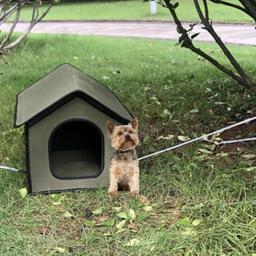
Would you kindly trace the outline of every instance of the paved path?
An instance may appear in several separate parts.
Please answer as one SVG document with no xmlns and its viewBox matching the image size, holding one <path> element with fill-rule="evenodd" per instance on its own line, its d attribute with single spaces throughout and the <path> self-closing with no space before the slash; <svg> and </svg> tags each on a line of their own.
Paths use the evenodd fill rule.
<svg viewBox="0 0 256 256">
<path fill-rule="evenodd" d="M 127 37 L 134 37 L 149 38 L 166 39 L 177 40 L 176 24 L 169 22 L 125 22 L 67 22 L 63 21 L 61 22 L 42 22 L 38 24 L 33 28 L 32 32 L 37 33 L 67 34 L 92 35 L 116 36 Z M 237 24 L 215 24 L 214 27 L 221 37 L 224 42 L 235 44 L 256 45 L 256 33 L 255 26 L 250 24 L 245 24 L 241 25 Z M 203 31 L 198 24 L 194 29 L 192 33 L 200 32 L 200 35 L 195 40 L 209 42 L 213 40 L 204 29 Z M 19 23 L 15 31 L 20 32 L 24 31 L 28 23 Z M 4 31 L 8 28 L 9 24 L 3 24 L 0 29 Z M 188 26 L 187 22 L 186 26 Z"/>
</svg>

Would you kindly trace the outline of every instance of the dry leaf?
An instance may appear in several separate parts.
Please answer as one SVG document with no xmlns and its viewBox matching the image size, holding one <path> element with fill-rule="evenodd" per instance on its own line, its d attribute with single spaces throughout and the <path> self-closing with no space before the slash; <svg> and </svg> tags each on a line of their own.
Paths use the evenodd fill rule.
<svg viewBox="0 0 256 256">
<path fill-rule="evenodd" d="M 179 140 L 183 142 L 190 140 L 191 139 L 187 136 L 185 136 L 181 135 L 177 137 L 178 139 Z"/>
<path fill-rule="evenodd" d="M 126 246 L 138 246 L 140 242 L 140 240 L 135 238 L 131 239 L 127 244 L 126 242 Z"/>
</svg>

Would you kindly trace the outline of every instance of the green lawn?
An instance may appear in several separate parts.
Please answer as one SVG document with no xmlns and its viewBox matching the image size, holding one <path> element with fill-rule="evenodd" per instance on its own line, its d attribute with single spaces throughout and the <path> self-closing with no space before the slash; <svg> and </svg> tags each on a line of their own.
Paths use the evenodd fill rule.
<svg viewBox="0 0 256 256">
<path fill-rule="evenodd" d="M 124 193 L 113 200 L 109 200 L 105 189 L 51 195 L 29 196 L 22 199 L 18 193 L 19 189 L 27 185 L 23 174 L 0 171 L 0 255 L 8 256 L 61 255 L 172 255 L 210 255 L 246 255 L 255 256 L 256 246 L 256 194 L 255 147 L 235 149 L 231 152 L 218 148 L 214 151 L 206 145 L 200 143 L 141 162 L 141 193 L 149 200 L 139 201 Z M 177 136 L 184 135 L 194 137 L 215 129 L 231 121 L 242 119 L 249 115 L 248 111 L 255 113 L 255 97 L 251 96 L 238 85 L 208 64 L 191 53 L 167 41 L 134 39 L 124 39 L 97 37 L 32 35 L 21 47 L 0 58 L 0 163 L 24 169 L 23 129 L 12 130 L 13 115 L 16 93 L 51 70 L 60 63 L 69 62 L 109 86 L 140 121 L 140 134 L 142 143 L 139 149 L 139 156 L 178 142 Z M 255 64 L 256 52 L 255 48 L 231 46 L 231 49 L 252 76 L 256 76 L 256 68 Z M 201 44 L 206 50 L 221 58 L 220 52 L 214 48 L 214 44 Z M 94 210 L 99 210 L 89 219 L 85 218 L 85 208 L 87 213 Z M 172 140 L 163 140 L 160 136 L 176 135 Z M 69 218 L 67 212 L 75 217 Z M 127 219 L 122 221 L 126 213 Z"/>
<path fill-rule="evenodd" d="M 163 8 L 159 4 L 158 9 L 158 14 L 154 16 L 151 16 L 149 10 L 149 3 L 139 0 L 134 1 L 125 1 L 103 2 L 73 3 L 75 4 L 56 4 L 44 20 L 172 20 L 167 9 Z M 214 21 L 237 22 L 251 22 L 252 20 L 244 14 L 234 9 L 211 3 L 210 4 L 210 16 Z M 197 21 L 198 17 L 193 6 L 193 1 L 189 0 L 181 0 L 177 11 L 183 21 Z M 22 13 L 22 20 L 29 20 L 31 15 L 30 8 L 26 8 Z"/>
</svg>

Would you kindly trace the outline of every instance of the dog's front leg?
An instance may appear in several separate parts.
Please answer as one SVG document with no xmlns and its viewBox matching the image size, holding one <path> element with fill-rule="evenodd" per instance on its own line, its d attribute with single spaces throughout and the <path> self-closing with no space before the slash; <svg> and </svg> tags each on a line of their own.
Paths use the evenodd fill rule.
<svg viewBox="0 0 256 256">
<path fill-rule="evenodd" d="M 116 195 L 117 194 L 118 186 L 118 178 L 115 171 L 115 167 L 111 166 L 109 171 L 110 173 L 110 178 L 108 192 L 109 196 L 112 197 Z"/>
<path fill-rule="evenodd" d="M 139 167 L 135 166 L 137 167 L 133 167 L 132 174 L 129 179 L 129 183 L 128 184 L 130 188 L 130 193 L 134 196 L 140 195 L 139 194 Z"/>
</svg>

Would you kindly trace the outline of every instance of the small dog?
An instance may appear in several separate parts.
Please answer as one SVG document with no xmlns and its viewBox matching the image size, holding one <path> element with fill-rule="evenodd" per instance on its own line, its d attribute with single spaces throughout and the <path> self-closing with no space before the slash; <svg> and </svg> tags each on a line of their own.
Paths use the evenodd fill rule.
<svg viewBox="0 0 256 256">
<path fill-rule="evenodd" d="M 138 121 L 135 117 L 128 125 L 124 125 L 116 126 L 110 121 L 108 121 L 107 126 L 109 135 L 111 139 L 111 144 L 115 151 L 112 157 L 109 171 L 110 177 L 110 181 L 108 191 L 109 196 L 115 196 L 118 190 L 118 187 L 129 187 L 130 193 L 135 196 L 139 194 L 139 163 L 135 149 L 139 143 L 138 130 Z"/>
</svg>

